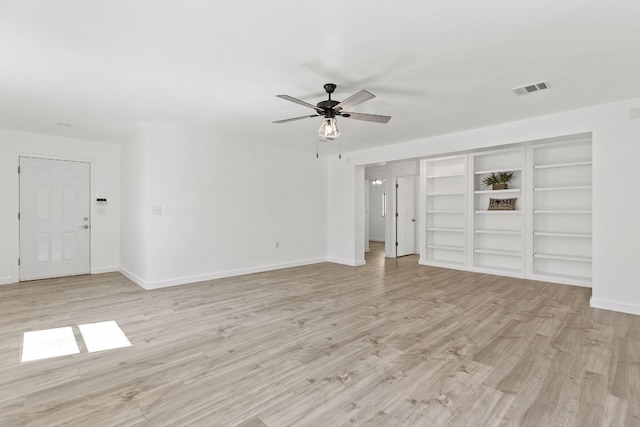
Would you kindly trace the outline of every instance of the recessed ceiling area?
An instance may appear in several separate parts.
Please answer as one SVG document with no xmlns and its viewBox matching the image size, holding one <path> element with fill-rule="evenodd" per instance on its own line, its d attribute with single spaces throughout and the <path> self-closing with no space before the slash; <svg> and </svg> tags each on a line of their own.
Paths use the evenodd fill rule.
<svg viewBox="0 0 640 427">
<path fill-rule="evenodd" d="M 143 122 L 176 122 L 210 126 L 224 137 L 306 150 L 314 142 L 320 121 L 306 120 L 279 127 L 271 122 L 301 113 L 295 104 L 280 101 L 275 95 L 284 93 L 314 104 L 324 99 L 323 84 L 331 81 L 339 86 L 332 98 L 340 101 L 362 89 L 377 95 L 357 112 L 388 114 L 394 118 L 386 125 L 341 120 L 343 152 L 413 140 L 640 96 L 640 55 L 635 54 L 640 41 L 640 3 L 628 0 L 608 4 L 570 0 L 563 2 L 408 2 L 401 4 L 381 1 L 312 3 L 287 0 L 264 2 L 230 1 L 127 1 L 91 2 L 5 1 L 0 6 L 0 127 L 118 143 L 127 140 Z M 552 83 L 552 88 L 532 96 L 513 96 L 512 89 L 544 80 Z"/>
</svg>

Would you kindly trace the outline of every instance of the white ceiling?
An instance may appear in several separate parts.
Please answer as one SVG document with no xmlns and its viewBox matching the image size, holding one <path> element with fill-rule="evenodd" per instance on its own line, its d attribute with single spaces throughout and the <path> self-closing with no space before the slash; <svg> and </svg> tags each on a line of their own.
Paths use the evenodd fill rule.
<svg viewBox="0 0 640 427">
<path fill-rule="evenodd" d="M 314 104 L 325 99 L 323 83 L 337 83 L 334 99 L 341 100 L 364 88 L 378 97 L 350 110 L 394 116 L 387 125 L 340 119 L 344 151 L 395 143 L 640 96 L 640 1 L 548 0 L 423 1 L 354 0 L 350 1 L 254 0 L 1 0 L 0 5 L 0 127 L 115 142 L 126 140 L 140 123 L 148 121 L 191 122 L 215 127 L 221 139 L 258 141 L 279 146 L 305 148 L 314 144 L 319 118 L 277 125 L 271 121 L 310 114 L 314 111 L 274 96 L 285 93 Z M 517 97 L 511 88 L 548 79 L 550 90 Z"/>
</svg>

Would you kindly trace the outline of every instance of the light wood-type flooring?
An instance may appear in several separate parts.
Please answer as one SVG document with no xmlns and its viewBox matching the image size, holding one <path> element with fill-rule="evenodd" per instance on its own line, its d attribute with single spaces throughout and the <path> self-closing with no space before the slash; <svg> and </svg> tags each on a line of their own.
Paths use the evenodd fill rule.
<svg viewBox="0 0 640 427">
<path fill-rule="evenodd" d="M 415 256 L 386 260 L 378 249 L 370 254 L 366 266 L 350 267 L 327 263 L 162 289 L 147 292 L 117 273 L 36 281 L 0 287 L 0 426 L 232 426 L 253 427 L 310 426 L 640 426 L 640 317 L 589 308 L 590 289 L 421 266 Z M 20 363 L 23 332 L 73 325 L 82 352 L 74 355 Z M 132 342 L 132 347 L 87 353 L 76 325 L 115 319 Z"/>
</svg>

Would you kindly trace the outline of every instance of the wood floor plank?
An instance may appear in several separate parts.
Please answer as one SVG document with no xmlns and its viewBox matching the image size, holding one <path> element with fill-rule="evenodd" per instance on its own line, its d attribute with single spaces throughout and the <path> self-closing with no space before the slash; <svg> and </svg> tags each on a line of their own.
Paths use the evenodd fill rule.
<svg viewBox="0 0 640 427">
<path fill-rule="evenodd" d="M 145 291 L 118 273 L 60 278 L 0 287 L 0 426 L 208 426 L 253 427 L 371 425 L 376 426 L 640 426 L 640 317 L 589 308 L 590 289 L 423 266 L 412 256 L 385 260 L 383 248 L 373 244 L 365 266 L 353 267 L 324 263 L 149 291 Z M 81 350 L 79 354 L 20 363 L 23 332 L 73 326 Z M 88 353 L 76 325 L 115 320 L 130 340 L 131 347 Z"/>
</svg>

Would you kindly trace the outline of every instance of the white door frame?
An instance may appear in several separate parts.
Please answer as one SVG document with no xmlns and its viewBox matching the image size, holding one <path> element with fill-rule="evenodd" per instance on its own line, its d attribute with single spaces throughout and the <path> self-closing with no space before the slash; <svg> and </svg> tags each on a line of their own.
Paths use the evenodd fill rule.
<svg viewBox="0 0 640 427">
<path fill-rule="evenodd" d="M 18 167 L 20 163 L 20 157 L 30 157 L 51 160 L 72 161 L 90 163 L 90 219 L 91 227 L 89 228 L 90 234 L 90 257 L 89 261 L 91 274 L 94 274 L 95 238 L 94 232 L 95 216 L 94 200 L 96 199 L 95 186 L 95 163 L 94 159 L 90 158 L 61 156 L 53 154 L 16 151 L 14 154 L 15 173 L 13 174 L 14 180 L 14 190 L 13 205 L 15 213 L 13 227 L 13 249 L 12 251 L 14 264 L 13 273 L 13 283 L 20 282 L 18 261 L 20 253 L 20 226 L 18 218 L 20 193 Z"/>
</svg>

